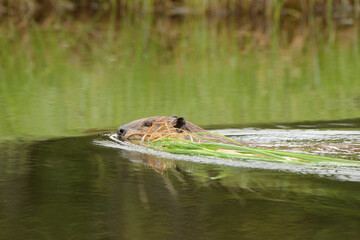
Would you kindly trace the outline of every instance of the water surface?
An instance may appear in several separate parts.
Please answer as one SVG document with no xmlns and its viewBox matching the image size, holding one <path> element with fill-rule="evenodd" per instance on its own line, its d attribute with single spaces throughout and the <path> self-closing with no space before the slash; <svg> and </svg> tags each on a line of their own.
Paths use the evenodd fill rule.
<svg viewBox="0 0 360 240">
<path fill-rule="evenodd" d="M 248 239 L 360 239 L 360 199 L 359 170 L 355 168 L 315 167 L 295 168 L 291 166 L 196 157 L 184 157 L 154 154 L 124 147 L 110 140 L 107 134 L 113 133 L 117 126 L 147 116 L 176 114 L 201 126 L 215 129 L 234 138 L 251 142 L 256 146 L 303 152 L 312 149 L 309 153 L 331 155 L 348 159 L 359 159 L 360 101 L 360 46 L 358 24 L 351 27 L 328 28 L 320 34 L 321 27 L 297 26 L 289 29 L 265 28 L 261 25 L 215 20 L 194 16 L 184 18 L 160 17 L 145 14 L 140 17 L 131 16 L 108 22 L 53 21 L 54 24 L 28 24 L 26 28 L 19 28 L 11 24 L 0 24 L 0 239 Z"/>
<path fill-rule="evenodd" d="M 33 142 L 12 141 L 1 144 L 0 171 L 0 239 L 195 239 L 336 239 L 357 239 L 360 234 L 360 201 L 359 182 L 350 178 L 358 173 L 359 169 L 352 169 L 348 178 L 341 178 L 340 172 L 328 175 L 313 171 L 293 171 L 286 169 L 227 165 L 215 159 L 211 161 L 196 161 L 196 157 L 188 157 L 187 161 L 114 147 L 106 134 L 92 136 L 56 139 Z M 242 132 L 242 137 L 251 138 L 255 130 L 232 130 Z M 264 138 L 273 130 L 257 130 L 257 135 Z M 331 131 L 319 135 L 320 139 Z M 277 141 L 273 139 L 267 143 Z"/>
</svg>

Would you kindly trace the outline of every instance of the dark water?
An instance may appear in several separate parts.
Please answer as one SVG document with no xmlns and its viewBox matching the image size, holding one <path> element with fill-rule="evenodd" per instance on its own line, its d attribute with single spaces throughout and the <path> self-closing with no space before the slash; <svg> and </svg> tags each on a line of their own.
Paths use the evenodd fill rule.
<svg viewBox="0 0 360 240">
<path fill-rule="evenodd" d="M 331 177 L 321 176 L 315 173 L 308 173 L 246 168 L 168 159 L 106 146 L 109 140 L 106 134 L 86 137 L 66 138 L 33 142 L 6 142 L 1 145 L 0 170 L 0 239 L 360 239 L 360 184 L 355 181 L 344 181 Z"/>
</svg>

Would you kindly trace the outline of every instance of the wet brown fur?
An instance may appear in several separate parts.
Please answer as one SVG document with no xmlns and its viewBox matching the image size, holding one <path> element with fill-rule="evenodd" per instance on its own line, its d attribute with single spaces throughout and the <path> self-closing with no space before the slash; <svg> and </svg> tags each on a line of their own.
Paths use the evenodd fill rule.
<svg viewBox="0 0 360 240">
<path fill-rule="evenodd" d="M 150 141 L 161 138 L 168 137 L 184 139 L 189 140 L 195 142 L 216 142 L 230 144 L 236 144 L 218 135 L 207 132 L 206 130 L 186 120 L 181 117 L 179 118 L 175 116 L 168 117 L 164 116 L 155 116 L 136 120 L 127 124 L 120 126 L 117 131 L 119 139 L 125 141 Z M 125 132 L 125 134 L 121 134 L 121 130 Z M 194 133 L 203 133 L 201 134 L 192 134 Z"/>
</svg>

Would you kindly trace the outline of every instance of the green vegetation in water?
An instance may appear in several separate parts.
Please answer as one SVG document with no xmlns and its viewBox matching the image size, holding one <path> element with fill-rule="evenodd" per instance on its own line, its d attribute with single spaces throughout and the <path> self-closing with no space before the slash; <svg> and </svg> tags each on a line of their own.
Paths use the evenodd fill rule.
<svg viewBox="0 0 360 240">
<path fill-rule="evenodd" d="M 234 160 L 254 160 L 272 162 L 284 163 L 300 165 L 307 165 L 311 164 L 322 165 L 330 165 L 339 166 L 343 165 L 350 166 L 360 166 L 360 162 L 337 158 L 311 155 L 306 154 L 274 150 L 254 148 L 244 146 L 222 135 L 218 134 L 220 136 L 235 143 L 236 144 L 229 144 L 214 142 L 197 142 L 171 137 L 161 138 L 151 141 L 145 143 L 146 146 L 174 154 L 199 155 L 224 158 L 228 158 Z M 200 133 L 194 133 L 194 136 L 200 137 Z"/>
<path fill-rule="evenodd" d="M 0 27 L 0 116 L 0 139 L 57 137 L 80 135 L 82 131 L 90 129 L 113 129 L 121 123 L 147 116 L 181 114 L 190 119 L 197 119 L 197 123 L 202 126 L 212 125 L 310 121 L 359 118 L 360 60 L 358 33 L 350 30 L 345 38 L 342 31 L 333 31 L 336 36 L 334 42 L 319 38 L 306 31 L 296 35 L 295 40 L 271 39 L 272 45 L 261 46 L 257 45 L 269 39 L 250 34 L 239 35 L 236 26 L 231 24 L 218 29 L 217 25 L 197 19 L 188 19 L 181 23 L 163 19 L 154 20 L 150 17 L 140 20 L 123 19 L 117 29 L 81 23 L 73 24 L 73 28 L 45 29 L 35 25 L 22 32 L 12 28 Z"/>
</svg>

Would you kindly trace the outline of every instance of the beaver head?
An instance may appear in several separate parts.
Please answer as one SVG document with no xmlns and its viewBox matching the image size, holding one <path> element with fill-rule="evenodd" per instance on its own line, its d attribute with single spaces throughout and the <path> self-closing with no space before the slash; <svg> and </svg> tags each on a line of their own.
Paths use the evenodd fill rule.
<svg viewBox="0 0 360 240">
<path fill-rule="evenodd" d="M 123 141 L 132 140 L 150 140 L 155 138 L 155 135 L 159 136 L 165 133 L 169 135 L 182 133 L 183 132 L 191 133 L 200 132 L 206 132 L 205 130 L 198 126 L 186 120 L 182 117 L 173 116 L 169 117 L 165 116 L 154 116 L 140 119 L 121 126 L 117 129 L 117 133 L 118 139 Z"/>
</svg>

